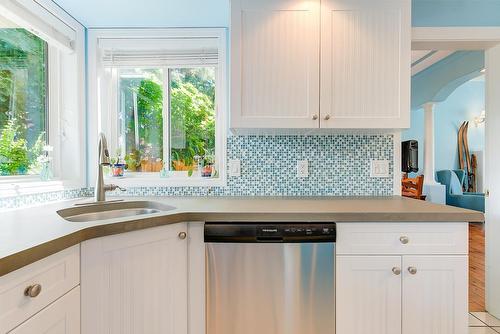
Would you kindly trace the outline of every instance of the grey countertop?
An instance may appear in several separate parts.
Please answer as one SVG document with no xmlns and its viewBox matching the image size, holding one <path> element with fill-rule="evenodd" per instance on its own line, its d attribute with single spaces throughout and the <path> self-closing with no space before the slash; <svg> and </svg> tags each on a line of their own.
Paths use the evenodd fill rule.
<svg viewBox="0 0 500 334">
<path fill-rule="evenodd" d="M 0 276 L 8 273 L 66 248 L 92 238 L 174 223 L 190 221 L 232 221 L 307 222 L 462 222 L 484 222 L 484 215 L 479 212 L 394 196 L 390 197 L 295 197 L 291 198 L 257 197 L 182 197 L 128 197 L 124 200 L 146 200 L 155 201 L 175 207 L 175 210 L 141 216 L 82 223 L 69 222 L 61 218 L 56 211 L 89 199 L 70 200 L 28 208 L 4 211 L 0 213 Z"/>
</svg>

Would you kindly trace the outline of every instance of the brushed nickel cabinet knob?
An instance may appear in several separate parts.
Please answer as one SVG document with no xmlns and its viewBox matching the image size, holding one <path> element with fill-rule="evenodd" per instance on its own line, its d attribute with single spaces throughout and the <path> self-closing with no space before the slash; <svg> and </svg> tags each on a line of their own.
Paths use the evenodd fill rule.
<svg viewBox="0 0 500 334">
<path fill-rule="evenodd" d="M 180 232 L 178 235 L 178 237 L 182 240 L 186 239 L 187 235 L 187 233 L 185 232 Z"/>
<path fill-rule="evenodd" d="M 394 274 L 395 275 L 400 275 L 401 273 L 401 268 L 397 267 L 393 267 L 392 270 L 392 271 Z"/>
<path fill-rule="evenodd" d="M 415 275 L 417 272 L 417 268 L 413 267 L 409 267 L 408 270 L 409 273 L 413 275 Z"/>
<path fill-rule="evenodd" d="M 409 238 L 406 236 L 401 236 L 400 239 L 399 239 L 402 244 L 408 244 L 409 242 Z"/>
<path fill-rule="evenodd" d="M 324 116 L 324 120 L 328 120 L 332 117 L 331 116 L 327 114 L 327 115 Z"/>
<path fill-rule="evenodd" d="M 317 120 L 318 118 L 318 114 L 317 116 L 316 114 L 312 116 L 313 121 L 314 120 Z"/>
<path fill-rule="evenodd" d="M 42 287 L 40 284 L 34 284 L 25 288 L 24 293 L 24 295 L 30 297 L 30 298 L 34 298 L 38 296 L 41 293 Z"/>
</svg>

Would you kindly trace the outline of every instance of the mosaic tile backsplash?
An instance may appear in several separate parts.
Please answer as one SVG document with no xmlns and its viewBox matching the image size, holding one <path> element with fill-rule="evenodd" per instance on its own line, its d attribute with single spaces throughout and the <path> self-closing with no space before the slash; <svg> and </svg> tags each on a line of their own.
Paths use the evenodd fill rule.
<svg viewBox="0 0 500 334">
<path fill-rule="evenodd" d="M 148 187 L 128 188 L 127 192 L 119 194 L 125 196 L 387 196 L 393 194 L 393 158 L 394 152 L 393 135 L 283 135 L 279 136 L 228 136 L 227 149 L 227 159 L 241 159 L 241 177 L 228 177 L 227 186 L 223 187 Z M 80 189 L 78 190 L 0 199 L 0 207 L 4 208 L 31 205 L 43 202 L 91 195 L 90 189 Z M 390 160 L 390 178 L 369 178 L 370 160 Z M 309 178 L 296 178 L 296 165 L 298 160 L 309 160 Z"/>
</svg>

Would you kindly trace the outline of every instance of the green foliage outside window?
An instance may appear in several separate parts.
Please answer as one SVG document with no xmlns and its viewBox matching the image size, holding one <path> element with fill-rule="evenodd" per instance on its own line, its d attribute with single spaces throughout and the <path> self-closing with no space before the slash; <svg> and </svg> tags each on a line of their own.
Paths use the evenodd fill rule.
<svg viewBox="0 0 500 334">
<path fill-rule="evenodd" d="M 45 143 L 46 119 L 47 73 L 46 65 L 47 53 L 47 45 L 43 40 L 24 29 L 18 28 L 1 28 L 0 33 L 0 175 L 11 175 L 34 174 L 38 173 L 40 169 L 39 158 Z"/>
<path fill-rule="evenodd" d="M 215 69 L 208 67 L 182 68 L 170 70 L 170 127 L 169 131 L 171 144 L 170 150 L 171 160 L 170 165 L 173 170 L 190 170 L 196 162 L 195 157 L 204 158 L 212 163 L 215 150 Z M 163 91 L 159 74 L 152 70 L 142 70 L 143 78 L 134 77 L 128 72 L 121 78 L 122 106 L 120 118 L 125 119 L 126 128 L 122 130 L 125 137 L 126 146 L 125 159 L 130 171 L 142 170 L 147 159 L 163 158 Z M 134 103 L 137 103 L 139 145 L 136 144 L 134 110 Z M 132 98 L 134 93 L 137 101 Z"/>
</svg>

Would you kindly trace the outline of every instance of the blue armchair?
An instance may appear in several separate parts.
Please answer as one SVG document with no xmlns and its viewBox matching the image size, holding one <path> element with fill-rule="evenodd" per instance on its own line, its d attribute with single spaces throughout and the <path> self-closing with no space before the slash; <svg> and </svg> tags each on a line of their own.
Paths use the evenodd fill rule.
<svg viewBox="0 0 500 334">
<path fill-rule="evenodd" d="M 446 204 L 449 205 L 484 212 L 485 210 L 485 199 L 483 193 L 473 193 L 463 192 L 462 186 L 465 176 L 465 172 L 461 170 L 454 171 L 450 170 L 442 170 L 437 172 L 437 178 L 438 182 L 446 186 Z"/>
</svg>

